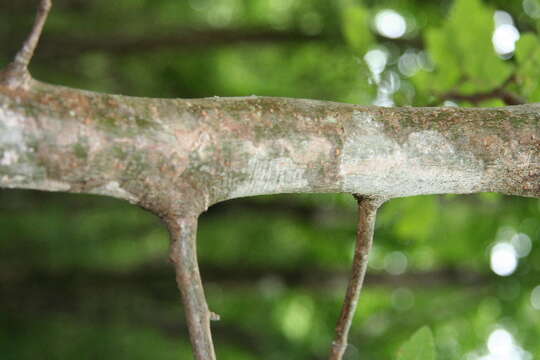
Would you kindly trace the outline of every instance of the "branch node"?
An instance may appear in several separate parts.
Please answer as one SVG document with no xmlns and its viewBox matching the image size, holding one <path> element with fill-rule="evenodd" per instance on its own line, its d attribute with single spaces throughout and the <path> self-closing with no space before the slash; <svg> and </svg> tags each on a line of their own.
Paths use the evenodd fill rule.
<svg viewBox="0 0 540 360">
<path fill-rule="evenodd" d="M 28 70 L 28 66 L 32 58 L 42 32 L 45 23 L 52 5 L 51 0 L 41 0 L 37 12 L 34 24 L 32 30 L 13 60 L 4 70 L 0 72 L 0 82 L 11 88 L 22 88 L 27 89 L 30 87 L 32 79 Z"/>
</svg>

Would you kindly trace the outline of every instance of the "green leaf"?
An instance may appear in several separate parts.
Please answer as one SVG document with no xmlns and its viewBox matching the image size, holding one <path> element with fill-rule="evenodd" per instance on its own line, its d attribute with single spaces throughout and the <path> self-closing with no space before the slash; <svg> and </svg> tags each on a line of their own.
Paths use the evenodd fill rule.
<svg viewBox="0 0 540 360">
<path fill-rule="evenodd" d="M 455 0 L 449 16 L 443 26 L 426 32 L 426 42 L 428 50 L 436 65 L 436 72 L 434 76 L 432 86 L 435 91 L 444 92 L 456 87 L 461 81 L 467 81 L 466 87 L 459 89 L 463 94 L 488 91 L 496 88 L 503 84 L 513 71 L 512 65 L 499 57 L 493 48 L 491 39 L 494 28 L 493 17 L 493 10 L 483 5 L 480 0 Z"/>
<path fill-rule="evenodd" d="M 529 33 L 524 33 L 516 45 L 516 50 L 515 54 L 518 65 L 518 70 L 516 76 L 521 95 L 525 96 L 529 102 L 534 102 L 540 101 L 540 86 L 537 81 L 540 77 L 540 41 L 535 34 Z"/>
<path fill-rule="evenodd" d="M 400 349 L 398 353 L 397 360 L 435 360 L 436 358 L 435 346 L 433 336 L 431 330 L 426 326 L 424 326 L 415 333 L 411 337 Z"/>
<path fill-rule="evenodd" d="M 459 59 L 456 52 L 448 41 L 446 33 L 441 29 L 431 29 L 426 32 L 426 43 L 430 52 L 430 54 L 433 60 L 438 66 L 439 71 L 436 71 L 432 79 L 432 88 L 438 92 L 445 92 L 450 90 L 455 86 L 456 86 L 461 76 L 461 68 L 459 63 Z"/>
<path fill-rule="evenodd" d="M 342 14 L 342 31 L 345 38 L 350 47 L 359 55 L 364 53 L 373 41 L 373 37 L 369 25 L 370 15 L 368 10 L 361 6 L 356 4 L 352 4 L 343 7 Z"/>
</svg>

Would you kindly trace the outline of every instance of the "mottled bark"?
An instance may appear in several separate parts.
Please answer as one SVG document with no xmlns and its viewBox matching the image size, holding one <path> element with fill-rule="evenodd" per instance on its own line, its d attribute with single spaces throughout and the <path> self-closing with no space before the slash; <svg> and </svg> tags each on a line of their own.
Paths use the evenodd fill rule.
<svg viewBox="0 0 540 360">
<path fill-rule="evenodd" d="M 198 214 L 214 203 L 228 199 L 261 194 L 301 192 L 341 192 L 388 198 L 422 194 L 497 191 L 509 194 L 539 197 L 539 106 L 528 105 L 491 109 L 430 108 L 377 108 L 308 100 L 272 98 L 151 99 L 101 94 L 48 85 L 30 79 L 27 87 L 0 86 L 0 186 L 7 187 L 102 194 L 127 200 L 144 207 L 165 218 L 180 214 Z M 209 332 L 190 328 L 197 359 L 214 359 Z M 181 287 L 186 311 L 195 319 L 189 323 L 204 328 L 209 313 L 189 304 L 195 293 Z"/>
<path fill-rule="evenodd" d="M 211 204 L 233 198 L 263 194 L 305 192 L 344 192 L 389 198 L 425 194 L 495 191 L 507 194 L 538 197 L 540 193 L 538 182 L 540 149 L 539 106 L 533 104 L 500 108 L 384 108 L 296 99 L 249 97 L 244 98 L 166 99 L 137 98 L 95 93 L 44 84 L 33 80 L 28 90 L 0 85 L 0 186 L 74 192 L 98 193 L 128 200 L 162 214 L 204 211 Z"/>
<path fill-rule="evenodd" d="M 525 105 L 490 109 L 433 108 L 379 108 L 308 100 L 277 98 L 148 99 L 95 93 L 45 84 L 32 79 L 27 69 L 50 6 L 50 0 L 42 0 L 33 30 L 13 62 L 0 73 L 0 187 L 101 194 L 127 200 L 150 210 L 166 221 L 171 235 L 171 258 L 175 266 L 195 356 L 199 360 L 215 360 L 209 322 L 216 316 L 208 310 L 196 259 L 196 223 L 198 215 L 211 205 L 227 199 L 264 194 L 307 192 L 338 192 L 359 194 L 362 198 L 381 199 L 423 194 L 493 191 L 516 195 L 539 197 L 540 152 L 539 105 Z M 338 354 L 343 349 L 365 270 L 365 255 L 372 232 L 375 211 L 362 201 L 358 253 L 338 335 Z"/>
<path fill-rule="evenodd" d="M 540 117 L 538 104 L 489 109 L 434 108 L 383 108 L 295 99 L 271 98 L 148 99 L 94 93 L 45 84 L 31 80 L 27 88 L 0 85 L 0 186 L 7 187 L 102 194 L 127 200 L 146 208 L 167 219 L 176 214 L 199 214 L 212 204 L 233 198 L 263 194 L 302 192 L 340 192 L 387 198 L 424 194 L 493 191 L 516 195 L 539 197 L 538 181 L 540 149 L 538 121 Z M 196 318 L 189 323 L 199 325 L 199 330 L 190 329 L 197 359 L 214 359 L 211 341 L 205 327 L 210 313 L 202 308 L 189 306 L 197 288 L 187 290 L 180 286 L 188 315 Z"/>
</svg>

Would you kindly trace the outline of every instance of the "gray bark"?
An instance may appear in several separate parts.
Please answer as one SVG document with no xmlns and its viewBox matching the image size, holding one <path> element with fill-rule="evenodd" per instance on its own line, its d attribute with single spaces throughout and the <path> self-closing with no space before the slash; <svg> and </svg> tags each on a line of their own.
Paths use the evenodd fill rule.
<svg viewBox="0 0 540 360">
<path fill-rule="evenodd" d="M 540 106 L 533 104 L 490 109 L 432 108 L 384 108 L 296 99 L 249 97 L 243 98 L 171 99 L 149 99 L 95 93 L 40 83 L 24 73 L 20 81 L 0 81 L 0 187 L 98 194 L 120 198 L 148 209 L 164 219 L 171 233 L 172 245 L 171 259 L 175 265 L 195 355 L 198 360 L 215 360 L 209 321 L 216 317 L 208 308 L 197 266 L 195 236 L 197 216 L 211 205 L 227 199 L 264 194 L 304 192 L 342 192 L 383 199 L 422 194 L 459 193 L 494 191 L 515 195 L 539 197 Z M 345 348 L 346 336 L 338 331 L 342 346 L 333 358 L 340 359 Z M 356 301 L 345 309 L 344 320 L 352 317 Z M 350 322 L 340 320 L 337 330 L 350 327 Z"/>
<path fill-rule="evenodd" d="M 227 199 L 264 194 L 304 192 L 339 192 L 356 194 L 357 198 L 383 200 L 397 197 L 424 194 L 494 191 L 515 195 L 539 197 L 540 152 L 539 105 L 525 105 L 491 109 L 429 108 L 378 108 L 309 100 L 274 98 L 149 99 L 95 93 L 46 84 L 33 80 L 27 70 L 51 5 L 50 0 L 41 0 L 33 29 L 12 63 L 0 72 L 0 187 L 99 194 L 120 198 L 149 209 L 165 221 L 171 235 L 171 259 L 175 266 L 178 286 L 181 292 L 195 357 L 199 360 L 215 360 L 209 321 L 219 318 L 208 309 L 198 268 L 196 252 L 196 225 L 198 215 L 211 205 Z M 376 207 L 366 206 L 361 204 L 357 252 L 343 311 L 337 326 L 336 342 L 330 359 L 340 360 L 345 352 L 348 332 L 359 296 L 373 233 Z"/>
<path fill-rule="evenodd" d="M 494 191 L 516 195 L 538 197 L 540 193 L 538 183 L 540 147 L 539 106 L 532 104 L 489 109 L 435 108 L 382 108 L 296 99 L 249 97 L 244 98 L 170 99 L 151 99 L 102 94 L 49 85 L 32 80 L 28 89 L 0 86 L 0 186 L 5 187 L 102 194 L 128 200 L 163 215 L 199 213 L 216 202 L 234 198 L 264 194 L 310 192 L 315 193 L 340 192 L 387 198 L 426 194 Z"/>
</svg>

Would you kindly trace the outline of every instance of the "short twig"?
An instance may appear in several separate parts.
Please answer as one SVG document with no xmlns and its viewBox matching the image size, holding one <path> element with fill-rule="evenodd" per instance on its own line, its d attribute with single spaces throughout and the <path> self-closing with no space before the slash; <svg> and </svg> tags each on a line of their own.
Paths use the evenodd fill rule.
<svg viewBox="0 0 540 360">
<path fill-rule="evenodd" d="M 367 267 L 368 257 L 371 248 L 377 209 L 382 204 L 383 200 L 379 198 L 373 198 L 354 195 L 358 202 L 359 218 L 357 232 L 356 247 L 353 262 L 351 275 L 340 317 L 336 327 L 336 335 L 332 345 L 329 360 L 341 360 L 346 350 L 348 335 L 358 302 Z"/>
<path fill-rule="evenodd" d="M 38 8 L 34 24 L 32 30 L 13 60 L 0 75 L 0 82 L 3 82 L 12 87 L 27 87 L 31 78 L 28 70 L 28 66 L 31 60 L 40 37 L 45 23 L 52 5 L 51 0 L 41 0 L 40 4 Z"/>
<path fill-rule="evenodd" d="M 197 217 L 193 216 L 194 217 L 166 219 L 171 238 L 171 251 L 170 258 L 175 267 L 177 284 L 181 294 L 189 332 L 195 358 L 198 360 L 215 360 L 215 356 L 212 338 L 210 328 L 210 320 L 219 320 L 219 315 L 209 311 L 206 300 L 198 266 L 196 250 Z"/>
</svg>

